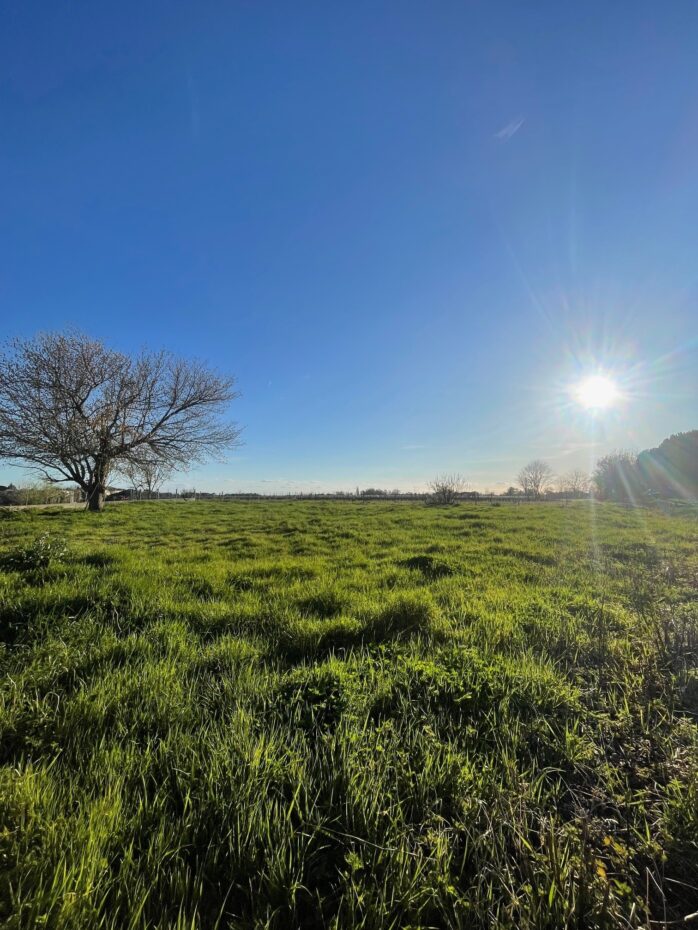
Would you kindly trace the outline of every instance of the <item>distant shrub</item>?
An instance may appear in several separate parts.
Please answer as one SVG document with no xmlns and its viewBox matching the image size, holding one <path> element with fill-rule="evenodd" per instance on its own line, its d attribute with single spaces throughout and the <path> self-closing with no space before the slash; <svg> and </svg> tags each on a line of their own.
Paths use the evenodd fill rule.
<svg viewBox="0 0 698 930">
<path fill-rule="evenodd" d="M 468 490 L 467 481 L 458 473 L 453 474 L 443 474 L 436 477 L 429 485 L 431 494 L 427 500 L 427 504 L 439 506 L 455 504 L 458 500 L 461 494 Z"/>
</svg>

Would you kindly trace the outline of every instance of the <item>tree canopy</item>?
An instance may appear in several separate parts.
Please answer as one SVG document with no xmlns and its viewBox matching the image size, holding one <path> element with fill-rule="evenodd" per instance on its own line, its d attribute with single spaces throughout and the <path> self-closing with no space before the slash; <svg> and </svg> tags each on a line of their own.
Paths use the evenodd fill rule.
<svg viewBox="0 0 698 930">
<path fill-rule="evenodd" d="M 693 498 L 698 497 L 698 429 L 687 432 L 674 434 L 663 441 L 658 447 L 644 451 L 638 456 L 637 467 L 642 483 L 655 494 L 664 497 L 680 497 Z"/>
</svg>

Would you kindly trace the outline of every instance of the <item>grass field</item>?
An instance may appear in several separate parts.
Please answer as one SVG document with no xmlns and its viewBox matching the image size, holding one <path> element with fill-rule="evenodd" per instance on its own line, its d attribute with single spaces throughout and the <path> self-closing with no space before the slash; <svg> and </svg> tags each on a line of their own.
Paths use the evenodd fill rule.
<svg viewBox="0 0 698 930">
<path fill-rule="evenodd" d="M 465 505 L 441 509 L 406 503 L 123 504 L 98 515 L 56 510 L 0 512 L 0 863 L 0 926 L 11 928 L 525 928 L 660 927 L 698 910 L 698 522 L 695 510 L 674 515 L 602 505 Z"/>
</svg>

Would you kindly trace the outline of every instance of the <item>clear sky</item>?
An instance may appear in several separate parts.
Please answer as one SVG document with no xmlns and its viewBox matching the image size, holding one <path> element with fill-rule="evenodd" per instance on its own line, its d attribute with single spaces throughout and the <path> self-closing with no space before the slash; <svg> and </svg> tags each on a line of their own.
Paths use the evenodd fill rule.
<svg viewBox="0 0 698 930">
<path fill-rule="evenodd" d="M 179 483 L 216 490 L 422 487 L 436 472 L 459 470 L 478 488 L 505 488 L 528 459 L 542 456 L 559 472 L 588 465 L 593 456 L 616 447 L 641 449 L 698 424 L 698 5 L 693 1 L 651 2 L 361 2 L 182 2 L 58 3 L 7 0 L 0 8 L 0 316 L 5 337 L 74 325 L 129 352 L 145 345 L 199 357 L 237 375 L 243 396 L 232 411 L 245 428 L 245 445 L 228 463 L 199 470 Z M 592 415 L 570 399 L 569 386 L 599 368 L 614 376 L 623 396 L 610 410 Z M 22 477 L 0 466 L 0 483 Z"/>
</svg>

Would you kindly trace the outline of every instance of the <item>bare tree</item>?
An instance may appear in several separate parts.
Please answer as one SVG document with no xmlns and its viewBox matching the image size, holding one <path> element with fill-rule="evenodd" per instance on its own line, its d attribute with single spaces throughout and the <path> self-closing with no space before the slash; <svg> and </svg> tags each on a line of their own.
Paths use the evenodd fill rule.
<svg viewBox="0 0 698 930">
<path fill-rule="evenodd" d="M 579 469 L 569 471 L 558 478 L 558 489 L 560 493 L 575 497 L 579 497 L 588 494 L 590 489 L 590 478 L 587 473 Z"/>
<path fill-rule="evenodd" d="M 541 460 L 533 460 L 523 467 L 519 473 L 517 478 L 520 488 L 527 497 L 540 498 L 545 491 L 550 487 L 553 476 L 552 470 L 548 464 Z"/>
<path fill-rule="evenodd" d="M 182 468 L 211 456 L 219 456 L 239 443 L 239 429 L 221 418 L 228 405 L 236 396 L 233 378 L 216 374 L 200 362 L 183 360 L 165 352 L 140 354 L 134 357 L 109 349 L 103 343 L 76 332 L 39 334 L 35 339 L 18 339 L 7 344 L 0 356 L 0 457 L 33 469 L 52 482 L 74 482 L 84 491 L 89 510 L 102 510 L 110 474 L 128 467 L 156 462 L 169 469 Z"/>
<path fill-rule="evenodd" d="M 445 505 L 454 503 L 458 499 L 459 495 L 466 491 L 468 487 L 467 483 L 463 477 L 457 473 L 439 475 L 434 480 L 429 483 L 429 487 L 432 493 L 430 503 Z"/>
<path fill-rule="evenodd" d="M 157 459 L 134 461 L 127 460 L 118 467 L 118 471 L 131 482 L 134 489 L 138 491 L 145 491 L 149 498 L 153 496 L 172 475 L 175 469 L 169 462 Z"/>
</svg>

